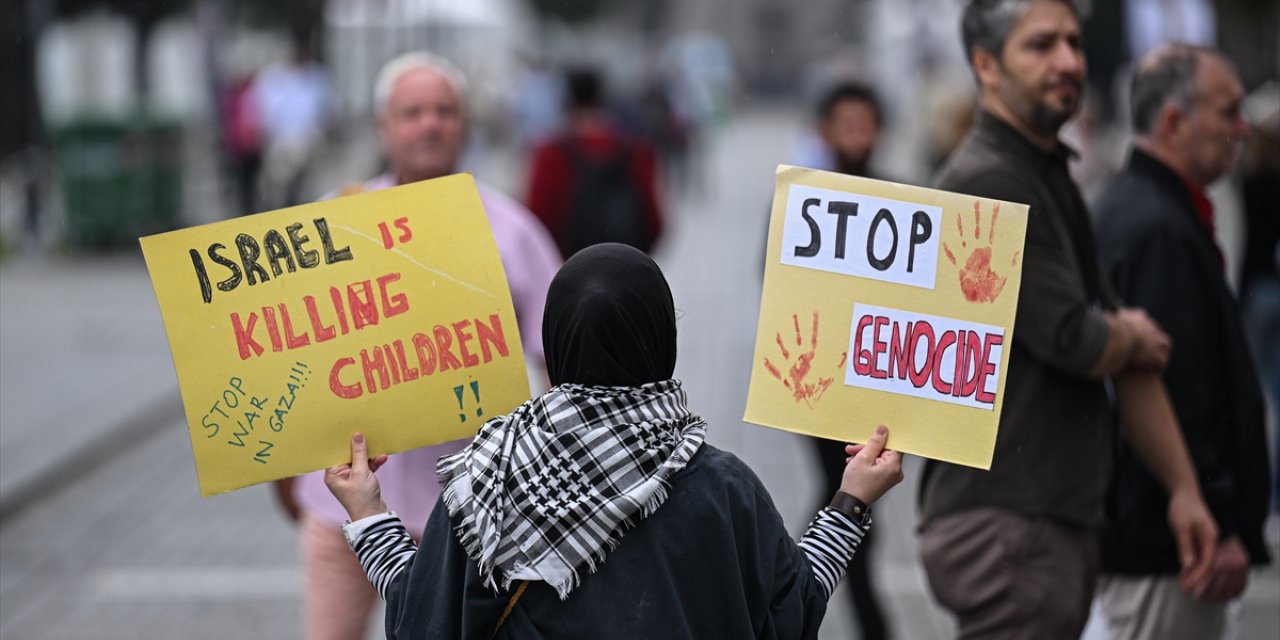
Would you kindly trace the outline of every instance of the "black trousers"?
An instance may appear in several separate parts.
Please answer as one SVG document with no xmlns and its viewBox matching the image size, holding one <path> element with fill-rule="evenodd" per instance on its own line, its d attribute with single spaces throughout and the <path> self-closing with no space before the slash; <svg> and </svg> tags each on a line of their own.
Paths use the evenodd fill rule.
<svg viewBox="0 0 1280 640">
<path fill-rule="evenodd" d="M 848 567 L 846 577 L 862 640 L 883 640 L 889 637 L 884 615 L 872 583 L 870 558 L 877 534 L 872 530 L 862 541 Z M 845 443 L 819 438 L 809 438 L 820 461 L 820 468 L 826 490 L 821 499 L 820 506 L 825 506 L 839 488 L 847 457 L 844 450 Z"/>
</svg>

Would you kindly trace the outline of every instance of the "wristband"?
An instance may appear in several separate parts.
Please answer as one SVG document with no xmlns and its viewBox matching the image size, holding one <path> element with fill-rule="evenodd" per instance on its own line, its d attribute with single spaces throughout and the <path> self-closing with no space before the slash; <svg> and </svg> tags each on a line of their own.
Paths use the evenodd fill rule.
<svg viewBox="0 0 1280 640">
<path fill-rule="evenodd" d="M 843 491 L 837 491 L 828 506 L 844 514 L 853 520 L 855 524 L 865 528 L 869 523 L 870 519 L 871 509 L 866 503 L 854 496 Z"/>
</svg>

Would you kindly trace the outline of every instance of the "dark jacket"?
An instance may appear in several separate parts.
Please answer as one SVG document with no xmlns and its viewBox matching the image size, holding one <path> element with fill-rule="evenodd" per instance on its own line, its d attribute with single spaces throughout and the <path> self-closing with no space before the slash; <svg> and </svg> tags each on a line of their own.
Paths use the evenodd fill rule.
<svg viewBox="0 0 1280 640">
<path fill-rule="evenodd" d="M 1021 264 L 993 265 L 997 269 L 1023 271 L 1000 422 L 990 471 L 929 460 L 921 484 L 921 516 L 925 526 L 937 517 L 977 508 L 997 508 L 1080 528 L 1096 525 L 1101 521 L 1114 434 L 1114 420 L 1104 384 L 1087 376 L 1108 341 L 1109 328 L 1101 309 L 1115 307 L 1115 300 L 1098 259 L 1091 223 L 1083 200 L 1067 169 L 1070 150 L 1061 144 L 1053 151 L 1042 150 L 1007 123 L 984 110 L 945 166 L 936 184 L 941 189 L 1030 205 Z"/>
<path fill-rule="evenodd" d="M 1147 154 L 1135 149 L 1125 170 L 1105 189 L 1097 205 L 1100 246 L 1110 276 L 1125 303 L 1145 309 L 1171 336 L 1173 347 L 1164 378 L 1206 500 L 1224 537 L 1239 536 L 1255 564 L 1269 561 L 1262 534 L 1268 503 L 1268 466 L 1265 435 L 1265 409 L 1259 382 L 1247 347 L 1237 302 L 1225 281 L 1220 258 L 1208 228 L 1199 220 L 1189 190 L 1173 171 Z M 1131 574 L 1174 574 L 1180 570 L 1175 543 L 1167 523 L 1168 493 L 1130 448 L 1120 448 L 1108 502 L 1110 523 L 1101 540 L 1101 560 L 1104 571 Z"/>
<path fill-rule="evenodd" d="M 795 541 L 790 538 L 766 489 L 750 469 L 736 457 L 704 443 L 687 467 L 673 478 L 666 502 L 625 536 L 594 574 L 582 576 L 582 584 L 563 601 L 544 582 L 531 583 L 500 630 L 498 638 L 608 638 L 612 639 L 815 638 L 826 607 L 826 597 Z M 494 593 L 483 585 L 476 566 L 459 543 L 446 508 L 438 502 L 412 562 L 387 590 L 387 634 L 389 638 L 488 638 L 512 595 Z"/>
</svg>

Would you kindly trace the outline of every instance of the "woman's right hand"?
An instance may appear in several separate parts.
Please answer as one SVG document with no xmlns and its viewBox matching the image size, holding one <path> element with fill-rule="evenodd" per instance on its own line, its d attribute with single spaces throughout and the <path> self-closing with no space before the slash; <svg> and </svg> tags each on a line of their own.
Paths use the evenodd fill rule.
<svg viewBox="0 0 1280 640">
<path fill-rule="evenodd" d="M 869 506 L 895 485 L 902 481 L 904 477 L 901 466 L 902 456 L 899 452 L 885 449 L 889 430 L 881 424 L 866 445 L 846 444 L 846 452 L 850 455 L 843 473 L 840 490 L 857 498 Z"/>
<path fill-rule="evenodd" d="M 385 454 L 372 458 L 368 458 L 367 444 L 362 433 L 356 431 L 351 440 L 352 462 L 328 468 L 325 472 L 324 479 L 326 485 L 346 510 L 352 522 L 388 511 L 387 507 L 381 498 L 380 485 L 374 473 L 388 459 Z"/>
</svg>

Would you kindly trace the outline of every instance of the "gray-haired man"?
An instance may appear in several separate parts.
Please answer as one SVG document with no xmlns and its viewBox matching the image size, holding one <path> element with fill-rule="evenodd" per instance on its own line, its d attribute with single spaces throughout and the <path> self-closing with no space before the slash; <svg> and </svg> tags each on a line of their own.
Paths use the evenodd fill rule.
<svg viewBox="0 0 1280 640">
<path fill-rule="evenodd" d="M 1209 640 L 1224 635 L 1227 603 L 1244 592 L 1251 564 L 1265 564 L 1270 559 L 1262 535 L 1269 501 L 1264 399 L 1246 341 L 1238 304 L 1225 279 L 1222 255 L 1214 239 L 1214 211 L 1203 190 L 1232 168 L 1248 128 L 1241 115 L 1243 86 L 1227 60 L 1209 49 L 1174 44 L 1150 52 L 1136 67 L 1131 101 L 1135 141 L 1129 164 L 1107 187 L 1098 203 L 1100 249 L 1115 287 L 1127 301 L 1143 306 L 1170 334 L 1176 345 L 1163 376 L 1209 505 L 1222 535 L 1207 579 L 1194 583 L 1179 579 L 1178 549 L 1162 518 L 1167 495 L 1144 463 L 1127 450 L 1120 453 L 1112 486 L 1108 524 L 1102 534 L 1099 600 L 1111 638 Z"/>
<path fill-rule="evenodd" d="M 1060 129 L 1080 108 L 1086 78 L 1079 22 L 1074 6 L 1064 0 L 976 0 L 963 14 L 964 45 L 979 85 L 981 114 L 937 180 L 941 189 L 1030 204 L 1020 296 L 1000 426 L 991 471 L 929 462 L 921 484 L 922 556 L 934 595 L 958 617 L 960 637 L 1077 638 L 1086 622 L 1096 579 L 1097 557 L 1094 530 L 1101 521 L 1116 426 L 1105 380 L 1113 379 L 1123 434 L 1171 491 L 1167 517 L 1180 546 L 1182 566 L 1201 577 L 1208 569 L 1217 537 L 1158 375 L 1168 358 L 1169 338 L 1142 310 L 1121 308 L 1100 267 L 1087 210 L 1066 166 L 1073 152 L 1058 139 Z"/>
<path fill-rule="evenodd" d="M 341 190 L 340 195 L 386 188 L 456 173 L 465 142 L 467 123 L 466 78 L 452 63 L 428 53 L 409 53 L 387 62 L 375 80 L 375 105 L 381 144 L 389 171 L 368 181 Z M 325 487 L 322 471 L 278 483 L 278 496 L 289 515 L 300 524 L 306 633 L 308 640 L 342 639 L 362 636 L 377 596 L 356 558 L 348 548 L 341 527 L 348 514 Z M 481 183 L 478 187 L 509 284 L 527 361 L 532 370 L 544 371 L 541 337 L 542 316 L 548 285 L 562 263 L 552 239 L 528 210 L 507 196 Z M 414 538 L 419 538 L 440 493 L 435 465 L 438 457 L 459 451 L 467 441 L 458 441 L 396 454 L 378 471 L 384 497 L 395 505 Z"/>
</svg>

